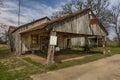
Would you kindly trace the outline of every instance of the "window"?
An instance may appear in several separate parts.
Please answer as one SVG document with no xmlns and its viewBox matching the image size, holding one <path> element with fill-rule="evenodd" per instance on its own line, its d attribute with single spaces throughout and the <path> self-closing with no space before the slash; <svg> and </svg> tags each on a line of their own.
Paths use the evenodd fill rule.
<svg viewBox="0 0 120 80">
<path fill-rule="evenodd" d="M 38 35 L 36 34 L 32 34 L 31 37 L 31 42 L 32 46 L 36 46 L 38 43 Z"/>
</svg>

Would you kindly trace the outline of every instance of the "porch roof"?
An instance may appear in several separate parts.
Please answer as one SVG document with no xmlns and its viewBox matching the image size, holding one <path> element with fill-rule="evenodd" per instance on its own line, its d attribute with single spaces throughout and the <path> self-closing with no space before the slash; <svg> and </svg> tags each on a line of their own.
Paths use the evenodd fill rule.
<svg viewBox="0 0 120 80">
<path fill-rule="evenodd" d="M 37 26 L 24 30 L 20 32 L 20 34 L 29 32 L 37 30 L 42 29 L 48 24 L 44 23 L 42 24 Z"/>
<path fill-rule="evenodd" d="M 25 26 L 27 26 L 34 23 L 44 19 L 46 19 L 50 20 L 47 16 L 39 19 L 34 20 L 31 22 L 29 22 L 20 26 L 19 26 L 13 31 L 12 32 L 12 33 Z"/>
</svg>

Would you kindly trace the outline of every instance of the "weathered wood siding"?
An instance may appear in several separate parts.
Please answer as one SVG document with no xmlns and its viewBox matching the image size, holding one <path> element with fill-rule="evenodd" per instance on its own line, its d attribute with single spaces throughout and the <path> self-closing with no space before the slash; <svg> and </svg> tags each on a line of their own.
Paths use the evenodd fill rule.
<svg viewBox="0 0 120 80">
<path fill-rule="evenodd" d="M 106 34 L 103 30 L 99 25 L 100 24 L 96 24 L 90 25 L 90 19 L 95 17 L 93 15 L 89 15 L 89 12 L 84 12 L 86 13 L 80 14 L 65 20 L 57 23 L 52 26 L 56 26 L 53 28 L 53 31 L 62 32 L 72 33 L 76 34 L 80 34 L 81 36 L 81 34 L 88 35 L 94 35 L 95 37 L 95 35 L 99 36 L 97 35 L 106 36 Z M 84 46 L 85 41 L 83 36 L 83 38 L 78 38 L 80 37 L 76 38 L 72 38 L 72 45 L 75 45 Z"/>
<path fill-rule="evenodd" d="M 81 38 L 72 38 L 71 40 L 72 46 L 79 46 L 83 47 L 85 44 L 85 38 L 83 37 L 79 37 Z"/>
<path fill-rule="evenodd" d="M 34 23 L 23 26 L 14 32 L 12 33 L 13 37 L 14 42 L 13 40 L 14 44 L 14 46 L 13 44 L 15 52 L 18 54 L 22 53 L 21 52 L 22 44 L 21 46 L 22 41 L 21 43 L 21 37 L 19 33 L 19 32 L 32 27 L 39 25 L 48 21 L 47 17 L 46 19 L 44 19 Z M 26 49 L 27 49 L 27 48 L 26 47 Z"/>
<path fill-rule="evenodd" d="M 88 14 L 86 13 L 82 13 L 84 14 L 77 15 L 75 16 L 60 22 L 56 25 L 55 26 L 53 30 L 53 31 L 64 32 L 72 33 L 83 34 L 91 34 L 89 26 L 89 21 Z"/>
<path fill-rule="evenodd" d="M 57 35 L 58 39 L 57 44 L 58 47 L 59 45 L 60 49 L 63 49 L 64 47 L 64 39 L 62 35 Z"/>
<path fill-rule="evenodd" d="M 48 34 L 49 36 L 48 32 L 47 32 L 44 30 L 40 31 L 42 30 L 39 30 L 31 32 L 23 34 L 22 35 L 22 53 L 27 52 L 25 51 L 38 50 L 42 51 L 42 45 L 41 38 L 44 37 L 49 37 Z M 38 46 L 33 48 L 31 44 L 32 40 L 31 42 L 31 35 L 33 34 L 37 34 L 38 36 L 38 44 L 35 46 Z M 49 46 L 47 45 L 49 44 L 45 45 L 45 46 Z M 45 42 L 47 41 L 45 40 L 44 40 Z"/>
<path fill-rule="evenodd" d="M 89 21 L 90 23 L 89 12 L 85 12 L 85 13 L 80 14 L 65 20 L 57 23 L 53 26 L 55 26 L 53 29 L 53 31 L 61 32 L 65 32 L 79 34 L 94 35 L 105 35 L 103 32 L 103 30 L 99 27 L 98 23 L 97 25 L 95 24 L 90 26 Z M 100 31 L 103 33 L 98 33 L 98 31 Z"/>
</svg>

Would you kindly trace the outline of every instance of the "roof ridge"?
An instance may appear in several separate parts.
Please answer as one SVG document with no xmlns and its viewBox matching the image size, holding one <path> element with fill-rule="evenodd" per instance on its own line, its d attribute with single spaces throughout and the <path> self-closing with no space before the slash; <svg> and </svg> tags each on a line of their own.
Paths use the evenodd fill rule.
<svg viewBox="0 0 120 80">
<path fill-rule="evenodd" d="M 22 27 L 32 23 L 46 18 L 49 20 L 51 20 L 46 16 L 41 18 L 40 18 L 30 22 L 17 27 L 13 32 Z"/>
<path fill-rule="evenodd" d="M 60 17 L 57 18 L 52 20 L 48 21 L 48 23 L 52 23 L 53 21 L 53 23 L 57 21 L 62 19 L 63 21 L 64 19 L 65 17 L 65 19 L 73 16 L 81 13 L 87 10 L 92 10 L 90 8 L 86 8 L 84 9 L 78 10 L 72 13 L 70 13 L 64 16 Z"/>
</svg>

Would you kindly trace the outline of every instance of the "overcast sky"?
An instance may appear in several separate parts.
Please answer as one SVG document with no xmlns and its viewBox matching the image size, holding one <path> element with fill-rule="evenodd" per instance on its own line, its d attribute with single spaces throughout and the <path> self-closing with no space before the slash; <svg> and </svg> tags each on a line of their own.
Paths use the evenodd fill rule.
<svg viewBox="0 0 120 80">
<path fill-rule="evenodd" d="M 51 16 L 52 13 L 56 11 L 59 11 L 61 8 L 60 9 L 61 5 L 62 5 L 72 0 L 21 0 L 21 20 L 20 20 L 22 24 L 24 24 L 33 20 L 33 19 L 37 19 L 45 16 L 49 16 L 47 17 Z M 1 14 L 0 12 L 0 23 L 3 23 L 9 25 L 13 25 L 17 26 L 18 20 L 18 0 L 3 0 L 4 2 L 4 7 L 3 5 L 0 9 Z M 113 5 L 117 4 L 119 0 L 109 0 L 111 4 L 112 5 Z M 110 36 L 114 36 L 114 32 L 113 34 L 110 34 Z"/>
</svg>

